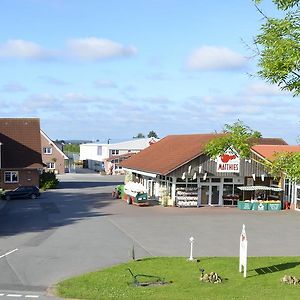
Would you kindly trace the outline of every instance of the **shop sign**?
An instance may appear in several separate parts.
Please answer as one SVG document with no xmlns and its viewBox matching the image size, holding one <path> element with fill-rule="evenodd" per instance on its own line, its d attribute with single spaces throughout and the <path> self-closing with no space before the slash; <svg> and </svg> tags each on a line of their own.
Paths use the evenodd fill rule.
<svg viewBox="0 0 300 300">
<path fill-rule="evenodd" d="M 222 154 L 217 157 L 217 172 L 224 173 L 239 173 L 240 171 L 240 158 L 237 152 L 231 147 L 230 147 Z"/>
</svg>

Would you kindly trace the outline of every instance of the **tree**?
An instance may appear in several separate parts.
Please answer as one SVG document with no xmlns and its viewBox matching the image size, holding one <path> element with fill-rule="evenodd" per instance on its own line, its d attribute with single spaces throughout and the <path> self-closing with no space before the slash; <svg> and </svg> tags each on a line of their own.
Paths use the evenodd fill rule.
<svg viewBox="0 0 300 300">
<path fill-rule="evenodd" d="M 258 65 L 260 69 L 257 74 L 271 84 L 276 84 L 283 90 L 291 91 L 295 97 L 300 94 L 300 19 L 299 0 L 272 0 L 283 13 L 283 18 L 275 18 L 267 17 L 257 5 L 257 8 L 264 17 L 265 21 L 262 25 L 259 33 L 255 38 L 254 42 L 256 46 L 259 57 Z M 258 4 L 263 0 L 253 0 Z"/>
<path fill-rule="evenodd" d="M 299 182 L 300 180 L 300 153 L 294 153 L 286 152 L 284 153 L 279 153 L 275 154 L 275 158 L 274 160 L 270 162 L 271 161 L 264 162 L 264 163 L 271 175 L 272 175 L 276 178 L 280 178 L 284 176 L 285 176 L 289 179 L 294 182 Z"/>
<path fill-rule="evenodd" d="M 252 130 L 249 126 L 245 125 L 242 121 L 238 120 L 231 125 L 225 123 L 223 131 L 222 130 L 223 135 L 212 140 L 205 146 L 205 153 L 209 155 L 210 157 L 215 158 L 219 155 L 224 153 L 228 148 L 232 146 L 236 150 L 239 152 L 240 156 L 244 158 L 248 158 L 251 152 L 250 149 L 256 139 L 261 137 L 261 133 L 257 131 Z"/>
<path fill-rule="evenodd" d="M 142 133 L 138 133 L 137 136 L 132 137 L 135 139 L 136 138 L 145 138 L 145 135 Z"/>
<path fill-rule="evenodd" d="M 158 138 L 158 136 L 156 132 L 152 130 L 150 131 L 149 132 L 147 136 L 149 138 L 153 137 L 154 138 Z"/>
</svg>

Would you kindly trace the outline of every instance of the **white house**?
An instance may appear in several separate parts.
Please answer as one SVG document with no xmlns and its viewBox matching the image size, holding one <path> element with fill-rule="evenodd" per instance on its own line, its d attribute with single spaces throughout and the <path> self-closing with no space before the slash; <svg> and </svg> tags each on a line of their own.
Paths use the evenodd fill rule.
<svg viewBox="0 0 300 300">
<path fill-rule="evenodd" d="M 106 163 L 111 164 L 116 168 L 118 168 L 118 157 L 121 157 L 129 153 L 136 153 L 146 148 L 157 141 L 159 139 L 151 138 L 140 138 L 122 142 L 109 144 L 97 143 L 89 143 L 80 145 L 80 160 L 86 161 L 86 166 L 90 169 L 98 171 L 104 171 L 107 167 Z M 113 159 L 108 162 L 109 158 L 113 158 Z"/>
</svg>

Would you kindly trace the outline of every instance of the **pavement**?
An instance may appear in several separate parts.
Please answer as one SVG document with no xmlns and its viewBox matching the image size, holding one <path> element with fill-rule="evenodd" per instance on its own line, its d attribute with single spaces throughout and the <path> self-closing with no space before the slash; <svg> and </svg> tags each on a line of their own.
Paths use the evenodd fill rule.
<svg viewBox="0 0 300 300">
<path fill-rule="evenodd" d="M 39 199 L 31 200 L 10 200 L 0 211 L 0 253 L 6 257 L 0 258 L 0 294 L 6 290 L 18 294 L 25 290 L 27 295 L 44 292 L 44 298 L 46 289 L 59 281 L 72 276 L 106 267 L 133 259 L 131 258 L 133 246 L 136 258 L 151 256 L 189 256 L 189 237 L 194 236 L 194 256 L 239 256 L 239 239 L 243 223 L 246 227 L 249 256 L 299 256 L 300 239 L 297 239 L 300 213 L 295 211 L 242 211 L 234 207 L 213 207 L 191 208 L 164 207 L 160 206 L 140 207 L 129 205 L 124 201 L 111 198 L 111 190 L 124 178 L 115 176 L 105 176 L 95 173 L 89 174 L 67 174 L 60 177 L 61 181 L 60 188 L 43 193 Z"/>
</svg>

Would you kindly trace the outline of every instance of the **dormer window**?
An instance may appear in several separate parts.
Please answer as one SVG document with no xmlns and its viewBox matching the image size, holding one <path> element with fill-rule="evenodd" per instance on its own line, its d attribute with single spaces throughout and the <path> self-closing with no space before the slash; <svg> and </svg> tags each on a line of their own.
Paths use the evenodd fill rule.
<svg viewBox="0 0 300 300">
<path fill-rule="evenodd" d="M 44 147 L 43 149 L 43 153 L 46 154 L 52 154 L 52 147 Z"/>
</svg>

